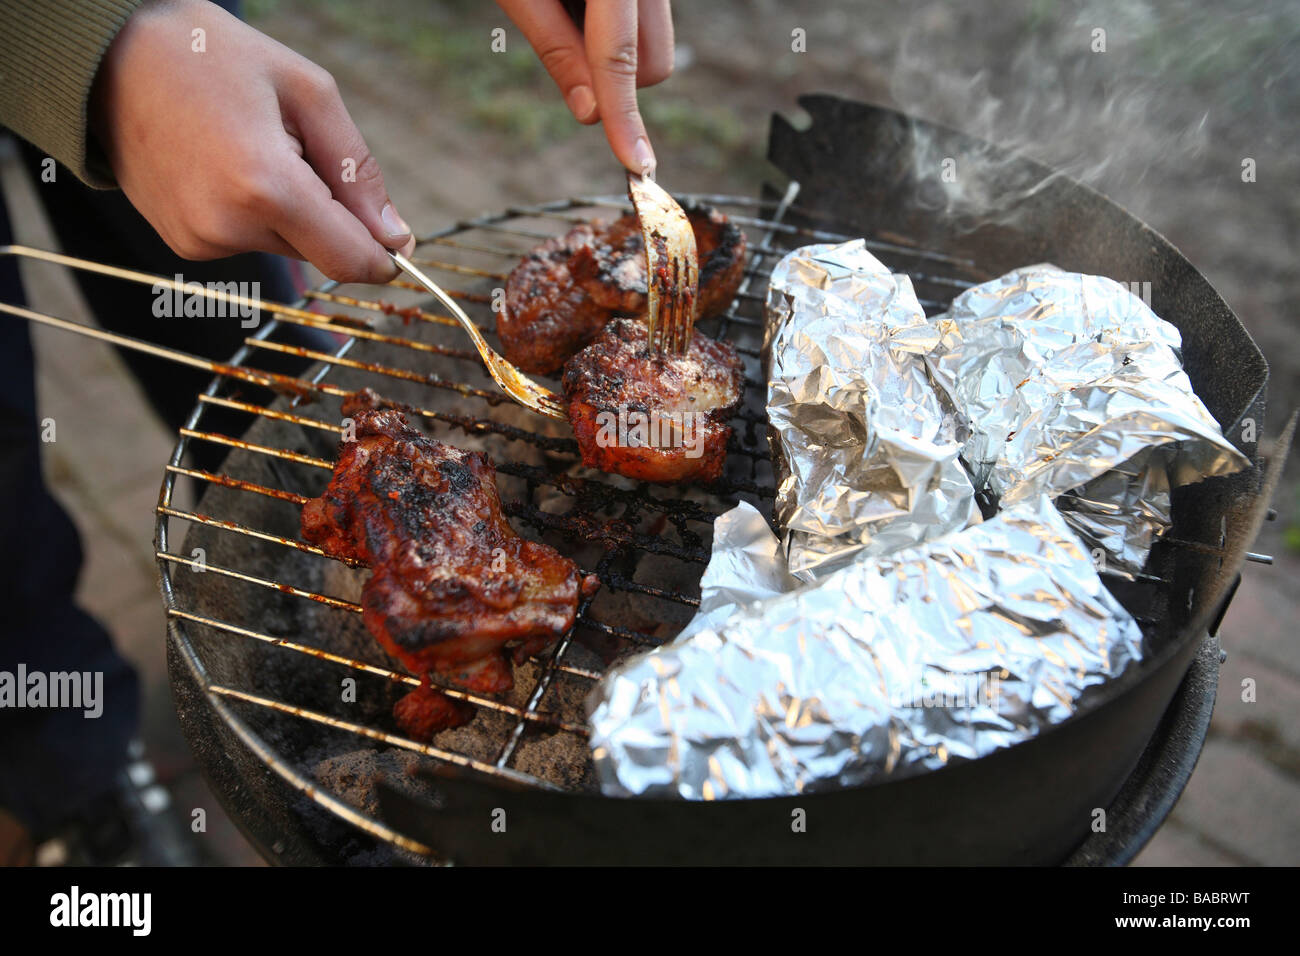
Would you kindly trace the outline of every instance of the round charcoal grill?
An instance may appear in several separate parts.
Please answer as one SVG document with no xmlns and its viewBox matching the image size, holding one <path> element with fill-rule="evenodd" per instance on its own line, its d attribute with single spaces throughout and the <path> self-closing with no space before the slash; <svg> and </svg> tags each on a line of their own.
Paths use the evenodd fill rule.
<svg viewBox="0 0 1300 956">
<path fill-rule="evenodd" d="M 1137 581 L 1107 580 L 1148 632 L 1154 651 L 1138 676 L 1099 705 L 1028 742 L 979 760 L 902 780 L 781 799 L 707 802 L 608 799 L 598 794 L 589 757 L 582 702 L 610 663 L 671 638 L 695 611 L 714 518 L 744 498 L 771 518 L 773 475 L 763 415 L 763 303 L 769 270 L 791 247 L 860 237 L 892 270 L 909 274 L 928 313 L 940 312 L 961 289 L 1034 261 L 1151 284 L 1153 308 L 1183 331 L 1185 367 L 1197 392 L 1245 454 L 1259 461 L 1243 422 L 1262 423 L 1267 367 L 1244 329 L 1201 275 L 1158 235 L 1086 187 L 1050 174 L 1049 170 L 958 134 L 882 109 L 820 95 L 801 100 L 814 122 L 801 132 L 774 116 L 768 156 L 791 183 L 762 197 L 683 196 L 716 206 L 746 231 L 751 251 L 743 286 L 728 313 L 699 325 L 706 334 L 731 339 L 746 362 L 747 387 L 722 480 L 707 489 L 652 487 L 582 469 L 568 427 L 515 406 L 497 391 L 460 329 L 414 286 L 319 287 L 295 307 L 263 306 L 272 316 L 227 365 L 185 359 L 217 373 L 181 432 L 159 494 L 156 548 L 169 624 L 167 655 L 177 707 L 188 741 L 233 817 L 268 859 L 291 863 L 480 862 L 1112 863 L 1130 860 L 1164 820 L 1196 763 L 1213 706 L 1218 664 L 1217 627 L 1272 493 L 1272 467 L 1179 489 L 1174 498 L 1174 525 Z M 299 539 L 300 506 L 327 485 L 341 432 L 339 401 L 363 386 L 411 407 L 411 422 L 446 442 L 485 451 L 495 464 L 504 508 L 522 533 L 553 545 L 601 578 L 603 587 L 554 649 L 516 668 L 516 688 L 495 698 L 447 690 L 477 706 L 474 721 L 421 744 L 400 734 L 390 710 L 419 681 L 390 661 L 362 626 L 357 602 L 365 571 L 345 567 Z M 630 204 L 611 196 L 508 209 L 424 238 L 413 255 L 493 339 L 493 304 L 513 264 L 531 247 L 583 220 L 616 215 Z M 955 156 L 965 175 L 985 175 L 989 193 L 1023 197 L 995 224 L 959 232 L 935 215 L 916 156 Z M 272 354 L 311 365 L 298 379 L 259 371 Z M 789 825 L 796 808 L 809 822 L 799 835 Z M 228 452 L 219 467 L 204 465 L 215 448 Z M 121 346 L 150 348 L 95 331 Z"/>
</svg>

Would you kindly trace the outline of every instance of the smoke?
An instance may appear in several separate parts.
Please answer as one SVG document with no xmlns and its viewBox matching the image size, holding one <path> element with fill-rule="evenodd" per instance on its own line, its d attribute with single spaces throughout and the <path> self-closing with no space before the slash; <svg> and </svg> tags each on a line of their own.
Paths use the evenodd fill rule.
<svg viewBox="0 0 1300 956">
<path fill-rule="evenodd" d="M 1300 5 L 1229 0 L 1195 4 L 1186 0 L 1093 0 L 1081 3 L 1037 2 L 1005 6 L 993 17 L 987 5 L 926 4 L 915 10 L 896 50 L 890 82 L 891 97 L 901 111 L 956 128 L 1004 149 L 1030 157 L 1097 188 L 1145 217 L 1166 184 L 1184 180 L 1203 158 L 1213 136 L 1235 135 L 1247 127 L 1256 140 L 1284 126 L 1268 122 L 1280 98 L 1268 95 L 1270 88 L 1295 88 Z M 921 183 L 916 200 L 960 229 L 1013 217 L 1016 204 L 1052 179 L 1009 180 L 1013 170 L 997 150 L 981 149 L 952 158 L 918 126 L 914 157 Z"/>
</svg>

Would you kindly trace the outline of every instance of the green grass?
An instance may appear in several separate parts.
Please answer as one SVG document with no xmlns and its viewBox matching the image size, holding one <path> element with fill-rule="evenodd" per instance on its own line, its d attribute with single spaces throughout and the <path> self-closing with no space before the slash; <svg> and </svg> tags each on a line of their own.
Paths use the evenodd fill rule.
<svg viewBox="0 0 1300 956">
<path fill-rule="evenodd" d="M 374 0 L 362 5 L 349 0 L 246 0 L 246 12 L 251 23 L 274 16 L 310 16 L 331 28 L 394 54 L 398 65 L 413 66 L 413 72 L 401 73 L 398 82 L 434 92 L 441 100 L 459 103 L 469 124 L 507 136 L 522 149 L 536 149 L 572 136 L 575 123 L 555 86 L 522 35 L 492 3 L 467 0 L 437 3 L 432 0 Z M 660 91 L 642 91 L 639 99 L 652 138 L 692 162 L 714 170 L 733 168 L 742 173 L 761 161 L 739 118 L 725 108 L 695 103 Z M 507 27 L 507 51 L 491 51 L 492 29 L 501 26 Z"/>
<path fill-rule="evenodd" d="M 517 139 L 522 147 L 533 148 L 559 138 L 572 122 L 570 114 L 527 43 L 494 5 L 487 3 L 417 3 L 410 0 L 380 0 L 360 5 L 349 0 L 318 0 L 307 10 L 301 0 L 253 0 L 248 9 L 250 21 L 275 14 L 293 16 L 297 8 L 328 26 L 393 55 L 396 68 L 395 81 L 436 93 L 443 100 L 461 104 L 469 121 Z M 492 30 L 498 26 L 507 28 L 506 51 L 492 51 Z"/>
</svg>

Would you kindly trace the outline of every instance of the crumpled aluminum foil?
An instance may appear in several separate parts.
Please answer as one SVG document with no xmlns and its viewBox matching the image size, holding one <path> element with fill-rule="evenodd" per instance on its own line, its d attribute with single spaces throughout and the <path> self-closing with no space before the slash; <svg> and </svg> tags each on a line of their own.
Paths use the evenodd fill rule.
<svg viewBox="0 0 1300 956">
<path fill-rule="evenodd" d="M 737 506 L 719 516 L 714 522 L 711 559 L 700 581 L 701 598 L 698 612 L 676 637 L 679 641 L 697 632 L 722 623 L 737 610 L 772 596 L 796 589 L 801 583 L 788 572 L 784 551 L 780 542 L 761 513 L 747 502 L 741 501 Z"/>
<path fill-rule="evenodd" d="M 859 554 L 882 554 L 954 531 L 980 519 L 970 481 L 959 461 L 953 426 L 919 356 L 889 349 L 891 338 L 905 330 L 928 327 L 908 277 L 893 274 L 866 249 L 861 239 L 841 244 L 808 245 L 785 256 L 772 272 L 767 305 L 768 412 L 777 470 L 776 518 L 787 532 L 786 545 L 790 573 L 808 582 L 843 566 Z"/>
<path fill-rule="evenodd" d="M 962 455 L 977 487 L 1008 507 L 1044 494 L 1069 497 L 1061 503 L 1073 527 L 1106 549 L 1111 569 L 1132 572 L 1142 568 L 1151 544 L 1168 525 L 1170 486 L 1238 471 L 1250 463 L 1223 436 L 1219 425 L 1195 394 L 1180 361 L 1181 336 L 1176 327 L 1160 318 L 1124 285 L 1104 277 L 1065 272 L 1050 264 L 1024 267 L 961 293 L 947 312 L 890 340 L 894 350 L 923 357 L 935 383 L 957 412 L 965 438 Z M 1162 455 L 1150 455 L 1148 450 L 1164 446 Z M 1145 468 L 1129 464 L 1139 457 Z"/>
<path fill-rule="evenodd" d="M 1063 494 L 1056 499 L 1056 504 L 1068 524 L 1088 548 L 1098 569 L 1132 579 L 1140 573 L 1153 546 L 1172 524 L 1171 497 L 1166 448 L 1159 447 L 1141 452 L 1134 458 L 1120 464 L 1079 488 Z"/>
<path fill-rule="evenodd" d="M 982 756 L 1030 737 L 1086 705 L 1096 688 L 1117 678 L 1144 655 L 1143 636 L 1135 621 L 1104 587 L 1088 554 L 1046 496 L 1008 509 L 987 522 L 882 558 L 862 558 L 815 584 L 741 605 L 721 621 L 615 667 L 588 701 L 594 760 L 602 790 L 609 795 L 714 799 L 773 796 L 862 783 L 881 775 L 901 775 Z M 731 546 L 716 548 L 705 602 L 756 593 L 747 565 L 780 563 L 774 548 L 766 556 L 752 515 L 740 513 Z M 749 551 L 737 564 L 736 547 Z M 770 574 L 767 589 L 782 585 Z"/>
<path fill-rule="evenodd" d="M 774 270 L 769 301 L 769 411 L 778 476 L 777 517 L 788 530 L 780 543 L 758 512 L 744 504 L 718 519 L 698 615 L 673 643 L 615 667 L 589 698 L 593 755 L 603 791 L 613 795 L 672 795 L 695 799 L 770 796 L 858 784 L 880 775 L 905 775 L 1011 746 L 1068 717 L 1144 656 L 1142 630 L 1102 584 L 1097 571 L 1139 573 L 1155 540 L 1169 526 L 1171 487 L 1247 466 L 1194 393 L 1181 366 L 1179 333 L 1120 284 L 1040 264 L 964 292 L 945 315 L 926 321 L 906 278 L 893 276 L 858 243 L 797 249 Z M 1001 513 L 979 525 L 975 488 L 995 499 Z"/>
</svg>

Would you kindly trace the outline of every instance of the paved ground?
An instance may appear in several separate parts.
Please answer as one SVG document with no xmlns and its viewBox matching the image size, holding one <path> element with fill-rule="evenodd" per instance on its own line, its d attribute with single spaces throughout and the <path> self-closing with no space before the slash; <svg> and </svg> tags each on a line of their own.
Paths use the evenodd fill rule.
<svg viewBox="0 0 1300 956">
<path fill-rule="evenodd" d="M 466 29 L 452 15 L 467 5 L 389 0 L 359 23 L 348 4 L 263 0 L 252 5 L 259 26 L 332 70 L 382 166 L 404 216 L 425 231 L 470 214 L 574 192 L 618 191 L 618 177 L 597 130 L 576 131 L 547 108 L 550 82 L 529 68 L 517 34 L 509 34 L 523 61 L 507 85 L 474 72 L 492 15 L 477 11 Z M 660 160 L 675 188 L 752 193 L 760 174 L 767 111 L 790 106 L 794 93 L 826 88 L 896 102 L 980 132 L 998 133 L 999 117 L 960 109 L 971 88 L 1015 113 L 1004 87 L 1025 65 L 1018 53 L 1003 72 L 976 73 L 960 84 L 961 57 L 982 49 L 1020 49 L 1015 18 L 989 18 L 1011 31 L 1008 37 L 983 36 L 995 26 L 963 19 L 942 4 L 920 4 L 903 28 L 886 16 L 864 30 L 841 11 L 803 12 L 799 4 L 762 3 L 754 16 L 737 2 L 679 12 L 685 69 L 651 99 Z M 1169 120 L 1198 96 L 1219 104 L 1209 137 L 1142 142 L 1118 168 L 1082 155 L 1077 168 L 1161 227 L 1208 274 L 1242 316 L 1274 365 L 1274 401 L 1280 407 L 1297 399 L 1294 250 L 1297 167 L 1278 145 L 1292 142 L 1294 71 L 1276 73 L 1269 51 L 1225 45 L 1242 63 L 1191 65 L 1211 72 L 1186 76 L 1187 97 L 1148 91 L 1141 120 Z M 80 600 L 107 623 L 145 676 L 145 740 L 182 806 L 208 808 L 212 852 L 226 863 L 257 861 L 201 782 L 175 723 L 163 665 L 164 626 L 151 547 L 154 505 L 163 462 L 173 440 L 152 416 L 114 353 L 103 347 L 55 332 L 36 331 L 42 412 L 57 419 L 58 437 L 47 458 L 49 480 L 84 532 L 88 554 Z M 1251 567 L 1224 626 L 1225 663 L 1209 745 L 1176 814 L 1138 860 L 1143 864 L 1300 864 L 1300 652 L 1293 623 L 1300 619 L 1299 558 L 1282 540 L 1297 513 L 1294 476 L 1278 502 L 1281 514 L 1257 547 L 1279 556 L 1275 567 Z M 31 270 L 33 307 L 79 321 L 90 319 L 71 282 L 55 268 Z M 7 163 L 3 181 L 21 242 L 52 248 L 29 184 Z M 1250 151 L 1270 175 L 1255 191 L 1235 191 L 1220 168 Z M 1030 23 L 1037 44 L 1051 43 L 1052 30 L 1088 28 L 1087 12 L 1066 18 L 1053 3 L 1039 3 L 1048 24 Z M 801 27 L 828 53 L 799 60 L 786 54 L 791 28 Z M 930 50 L 966 38 L 954 47 L 952 72 L 929 82 Z M 1262 102 L 1233 100 L 1237 84 L 1252 85 L 1262 71 L 1277 79 Z M 1153 174 L 1132 164 L 1181 144 L 1186 150 Z M 1122 51 L 1131 22 L 1101 19 Z M 431 51 L 454 66 L 458 81 L 430 65 Z M 1295 33 L 1277 32 L 1278 45 L 1294 50 Z M 1127 128 L 1134 118 L 1118 109 L 1110 120 Z M 1255 682 L 1255 700 L 1241 699 L 1247 679 Z M 1234 69 L 1232 81 L 1218 80 L 1211 69 Z M 698 114 L 675 105 L 699 103 Z"/>
</svg>

